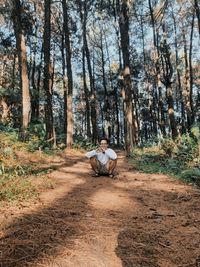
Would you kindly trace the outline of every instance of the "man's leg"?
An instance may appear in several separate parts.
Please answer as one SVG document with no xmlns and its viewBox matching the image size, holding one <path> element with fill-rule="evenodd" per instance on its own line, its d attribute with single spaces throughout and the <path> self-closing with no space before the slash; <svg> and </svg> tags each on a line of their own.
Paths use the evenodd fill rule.
<svg viewBox="0 0 200 267">
<path fill-rule="evenodd" d="M 117 158 L 116 160 L 112 160 L 110 159 L 107 164 L 107 167 L 109 175 L 113 175 L 113 172 L 115 168 L 117 163 Z"/>
<path fill-rule="evenodd" d="M 99 173 L 99 163 L 96 157 L 95 156 L 90 158 L 90 162 L 92 169 L 96 172 L 94 173 Z"/>
</svg>

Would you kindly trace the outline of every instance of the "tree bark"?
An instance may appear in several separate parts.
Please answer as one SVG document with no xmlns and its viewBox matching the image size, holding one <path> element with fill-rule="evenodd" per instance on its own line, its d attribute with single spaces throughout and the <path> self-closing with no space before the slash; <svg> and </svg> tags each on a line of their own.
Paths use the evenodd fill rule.
<svg viewBox="0 0 200 267">
<path fill-rule="evenodd" d="M 52 103 L 52 82 L 51 75 L 52 69 L 51 64 L 50 53 L 51 45 L 50 47 L 51 37 L 51 0 L 45 0 L 45 13 L 44 34 L 44 90 L 46 95 L 45 108 L 45 114 L 46 134 L 46 139 L 52 147 L 54 141 L 53 118 Z"/>
<path fill-rule="evenodd" d="M 95 88 L 94 81 L 94 77 L 92 73 L 92 69 L 90 57 L 90 51 L 89 51 L 87 38 L 86 31 L 87 14 L 87 10 L 86 1 L 84 1 L 83 6 L 83 39 L 85 51 L 85 55 L 86 55 L 88 69 L 90 84 L 90 92 L 91 90 L 90 99 L 90 110 L 92 126 L 92 141 L 95 145 L 96 144 L 98 140 L 97 125 L 97 104 Z"/>
<path fill-rule="evenodd" d="M 179 64 L 178 49 L 178 41 L 177 30 L 176 19 L 173 10 L 172 11 L 172 16 L 174 24 L 174 32 L 175 36 L 174 40 L 175 44 L 175 52 L 176 58 L 175 65 L 177 77 L 176 82 L 176 100 L 178 108 L 180 105 L 181 115 L 181 133 L 183 134 L 185 130 L 185 109 L 183 95 L 181 81 L 181 76 L 179 68 Z"/>
<path fill-rule="evenodd" d="M 172 138 L 174 139 L 177 137 L 178 133 L 177 129 L 177 125 L 175 117 L 174 108 L 174 103 L 173 94 L 172 83 L 173 69 L 171 61 L 171 57 L 168 43 L 167 42 L 165 29 L 165 25 L 164 22 L 162 26 L 163 30 L 163 37 L 164 39 L 160 46 L 161 59 L 162 69 L 162 75 L 163 77 L 162 82 L 166 87 L 166 93 L 168 108 L 168 115 Z"/>
<path fill-rule="evenodd" d="M 192 59 L 193 43 L 194 24 L 194 14 L 193 14 L 191 26 L 190 40 L 189 55 L 189 65 L 190 81 L 190 93 L 189 97 L 190 99 L 191 115 L 191 126 L 193 125 L 194 121 L 194 114 L 193 97 L 193 70 Z"/>
<path fill-rule="evenodd" d="M 194 0 L 194 4 L 197 18 L 198 22 L 198 27 L 199 35 L 200 37 L 200 8 L 198 2 L 198 0 Z"/>
<path fill-rule="evenodd" d="M 83 84 L 85 97 L 86 109 L 86 128 L 87 136 L 90 140 L 91 136 L 90 121 L 90 113 L 89 96 L 89 91 L 87 85 L 86 78 L 85 61 L 85 51 L 83 46 L 82 53 L 82 61 L 83 77 Z"/>
<path fill-rule="evenodd" d="M 133 150 L 135 143 L 136 145 L 135 135 L 135 131 L 133 114 L 134 114 L 133 110 L 132 95 L 132 88 L 130 72 L 130 62 L 129 41 L 129 2 L 128 0 L 124 0 L 121 5 L 120 16 L 119 21 L 121 37 L 121 44 L 123 59 L 123 76 L 124 80 L 125 98 L 125 130 L 124 128 L 125 136 L 125 143 L 126 155 L 129 156 Z"/>
<path fill-rule="evenodd" d="M 20 0 L 14 0 L 13 3 L 13 14 L 12 14 L 14 30 L 16 39 L 16 45 L 17 49 L 19 66 L 20 78 L 21 95 L 22 99 L 22 115 L 21 132 L 20 137 L 22 141 L 26 141 L 27 137 L 27 128 L 28 128 L 31 116 L 31 102 L 29 84 L 28 74 L 27 61 L 27 54 L 25 41 L 24 32 L 22 26 L 21 15 L 22 17 L 22 8 Z"/>
<path fill-rule="evenodd" d="M 189 131 L 191 127 L 192 123 L 192 115 L 190 99 L 190 74 L 188 58 L 187 44 L 184 27 L 183 25 L 183 33 L 184 51 L 185 69 L 184 86 L 184 97 L 185 107 L 187 119 L 187 130 Z"/>
<path fill-rule="evenodd" d="M 66 109 L 67 113 L 66 115 L 67 117 L 67 123 L 66 130 L 67 128 L 66 142 L 67 148 L 71 148 L 73 143 L 73 113 L 72 108 L 73 102 L 73 78 L 72 74 L 71 57 L 71 53 L 70 34 L 69 25 L 68 8 L 66 0 L 62 0 L 63 15 L 64 25 L 65 46 L 66 50 L 66 55 L 67 75 L 67 99 L 65 100 L 67 105 Z"/>
</svg>

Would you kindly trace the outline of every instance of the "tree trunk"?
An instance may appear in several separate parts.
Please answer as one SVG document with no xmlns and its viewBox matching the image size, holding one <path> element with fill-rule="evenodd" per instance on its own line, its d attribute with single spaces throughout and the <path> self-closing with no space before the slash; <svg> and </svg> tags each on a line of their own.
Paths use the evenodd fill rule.
<svg viewBox="0 0 200 267">
<path fill-rule="evenodd" d="M 62 63 L 62 70 L 63 86 L 63 91 L 64 95 L 63 93 L 64 99 L 64 130 L 63 128 L 64 132 L 66 138 L 67 134 L 67 80 L 66 69 L 65 52 L 65 43 L 64 32 L 64 28 L 63 26 L 63 30 L 61 42 L 61 47 Z"/>
<path fill-rule="evenodd" d="M 96 94 L 94 86 L 94 78 L 92 73 L 92 69 L 90 57 L 90 52 L 88 46 L 86 31 L 87 14 L 87 10 L 86 1 L 84 1 L 83 8 L 84 8 L 83 23 L 83 37 L 85 52 L 86 57 L 87 61 L 88 70 L 90 82 L 90 88 L 91 92 L 90 101 L 90 106 L 91 110 L 90 112 L 91 116 L 92 128 L 92 141 L 95 145 L 96 144 L 98 140 L 97 125 L 97 107 Z"/>
<path fill-rule="evenodd" d="M 52 87 L 51 82 L 52 82 L 51 75 L 52 70 L 50 57 L 50 53 L 51 29 L 51 0 L 45 0 L 45 14 L 44 35 L 44 90 L 46 95 L 45 108 L 45 114 L 46 134 L 46 139 L 52 147 L 54 140 L 53 119 L 52 104 L 52 90 L 51 92 Z"/>
<path fill-rule="evenodd" d="M 83 39 L 82 56 L 82 60 L 83 80 L 83 84 L 85 97 L 86 109 L 86 113 L 85 111 L 86 117 L 86 128 L 87 136 L 90 140 L 91 138 L 91 132 L 90 123 L 91 113 L 89 99 L 89 92 L 86 80 L 86 71 L 85 64 L 86 50 L 88 55 L 89 53 L 89 49 L 88 51 L 87 42 L 86 29 L 87 13 L 86 2 L 85 0 L 83 4 L 80 0 L 78 3 L 79 5 L 79 9 L 80 17 L 82 25 L 82 35 Z M 91 66 L 90 58 L 88 59 L 87 57 L 88 67 L 89 65 L 90 81 L 90 88 L 93 88 L 93 82 Z M 89 63 L 88 61 L 89 59 Z"/>
<path fill-rule="evenodd" d="M 23 32 L 21 19 L 22 7 L 20 1 L 21 0 L 14 0 L 13 3 L 13 23 L 16 40 L 16 45 L 17 49 L 19 66 L 20 76 L 20 82 L 22 101 L 22 117 L 21 132 L 20 136 L 22 140 L 22 141 L 26 141 L 27 137 L 27 128 L 28 128 L 31 116 L 31 102 L 30 95 L 29 82 L 28 75 L 27 60 L 27 56 L 25 40 L 24 34 Z"/>
<path fill-rule="evenodd" d="M 38 116 L 37 118 L 38 113 L 39 99 L 39 95 L 37 90 L 35 77 L 36 69 L 36 62 L 37 44 L 37 27 L 36 25 L 35 34 L 35 38 L 33 48 L 33 52 L 32 69 L 31 75 L 32 93 L 32 121 L 34 120 L 38 120 Z M 36 12 L 36 7 L 35 10 Z"/>
<path fill-rule="evenodd" d="M 120 15 L 119 21 L 121 37 L 121 43 L 123 59 L 123 75 L 124 79 L 125 99 L 125 143 L 126 155 L 129 156 L 133 150 L 134 145 L 136 144 L 135 135 L 135 131 L 133 114 L 132 91 L 132 87 L 130 73 L 130 61 L 129 56 L 130 58 L 129 45 L 129 5 L 128 0 L 124 0 L 126 1 L 122 1 Z"/>
<path fill-rule="evenodd" d="M 200 37 L 200 8 L 198 2 L 198 0 L 194 0 L 194 4 L 197 18 L 198 22 L 198 27 L 199 35 Z"/>
<path fill-rule="evenodd" d="M 173 97 L 171 84 L 170 83 L 166 85 L 167 95 L 168 111 L 168 115 L 170 123 L 170 126 L 172 134 L 172 138 L 175 139 L 177 136 L 178 135 L 176 122 L 175 118 L 174 109 L 174 102 Z"/>
<path fill-rule="evenodd" d="M 0 106 L 2 110 L 1 109 L 0 119 L 1 123 L 5 124 L 9 122 L 10 116 L 10 108 L 7 102 L 7 101 L 6 97 L 2 97 L 0 100 Z"/>
<path fill-rule="evenodd" d="M 192 58 L 193 42 L 194 25 L 194 15 L 193 13 L 191 28 L 190 40 L 189 57 L 189 65 L 190 81 L 190 93 L 189 97 L 190 99 L 191 115 L 191 126 L 193 125 L 194 121 L 194 114 L 193 97 L 193 73 Z"/>
<path fill-rule="evenodd" d="M 184 86 L 184 92 L 185 106 L 187 118 L 187 130 L 189 131 L 191 127 L 192 123 L 192 115 L 190 99 L 190 73 L 188 60 L 187 43 L 185 33 L 184 27 L 183 29 L 183 33 L 184 51 L 185 69 Z"/>
<path fill-rule="evenodd" d="M 66 59 L 67 71 L 67 75 L 68 81 L 67 79 L 68 84 L 67 93 L 67 99 L 65 100 L 67 105 L 67 109 L 66 107 L 67 112 L 66 117 L 67 115 L 67 123 L 66 130 L 67 128 L 66 142 L 67 148 L 71 148 L 73 143 L 73 113 L 72 108 L 73 102 L 72 104 L 73 98 L 73 80 L 71 62 L 71 52 L 70 37 L 69 22 L 68 11 L 68 7 L 66 1 L 67 0 L 62 0 L 63 15 L 64 25 L 65 44 L 66 50 Z"/>
<path fill-rule="evenodd" d="M 176 63 L 175 61 L 177 77 L 176 82 L 176 100 L 178 108 L 180 106 L 181 112 L 181 133 L 183 134 L 185 130 L 185 109 L 183 95 L 181 81 L 181 76 L 179 68 L 178 46 L 177 28 L 176 21 L 176 19 L 174 15 L 173 10 L 172 11 L 172 16 L 174 24 L 175 43 L 175 45 Z M 179 104 L 180 101 L 180 105 Z"/>
<path fill-rule="evenodd" d="M 42 67 L 43 57 L 44 51 L 43 53 L 44 48 L 43 50 L 43 46 L 42 44 L 42 48 L 40 52 L 40 62 L 38 68 L 37 82 L 37 86 L 36 88 L 37 92 L 36 93 L 38 97 L 38 101 L 36 102 L 35 113 L 37 119 L 39 119 L 40 113 L 40 101 L 39 103 L 40 98 L 39 100 L 40 95 L 41 79 Z"/>
<path fill-rule="evenodd" d="M 173 69 L 171 61 L 171 57 L 169 45 L 168 45 L 166 37 L 165 24 L 164 22 L 162 26 L 163 30 L 163 36 L 164 40 L 163 41 L 160 45 L 161 60 L 162 68 L 162 74 L 163 78 L 162 81 L 163 83 L 166 87 L 166 95 L 168 107 L 168 115 L 172 138 L 174 139 L 176 138 L 178 134 L 177 129 L 177 125 L 175 117 L 174 108 L 174 101 L 173 96 L 172 83 Z"/>
<path fill-rule="evenodd" d="M 91 136 L 90 121 L 90 110 L 89 99 L 88 97 L 89 93 L 86 80 L 86 76 L 85 63 L 85 51 L 83 46 L 82 53 L 82 60 L 83 76 L 83 84 L 85 97 L 86 109 L 86 128 L 87 136 L 90 140 Z"/>
<path fill-rule="evenodd" d="M 104 93 L 104 106 L 105 122 L 105 126 L 104 130 L 107 137 L 110 138 L 111 138 L 110 127 L 110 119 L 109 108 L 109 104 L 107 88 L 106 78 L 105 69 L 104 48 L 103 50 L 103 34 L 101 30 L 101 37 L 100 46 L 101 54 L 102 72 L 103 83 Z"/>
</svg>

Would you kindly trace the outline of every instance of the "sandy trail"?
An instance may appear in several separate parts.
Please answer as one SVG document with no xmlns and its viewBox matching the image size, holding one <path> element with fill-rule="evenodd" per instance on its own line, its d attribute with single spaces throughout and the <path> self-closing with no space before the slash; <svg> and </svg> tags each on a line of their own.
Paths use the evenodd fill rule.
<svg viewBox="0 0 200 267">
<path fill-rule="evenodd" d="M 200 267 L 200 223 L 200 190 L 187 185 L 163 175 L 136 173 L 129 165 L 121 152 L 119 152 L 118 173 L 118 179 L 113 180 L 107 177 L 94 178 L 90 176 L 90 167 L 83 154 L 70 152 L 70 160 L 57 166 L 57 170 L 53 171 L 50 176 L 56 183 L 55 188 L 42 193 L 38 202 L 16 209 L 2 210 L 0 220 L 1 224 L 0 239 L 0 262 L 2 267 L 19 266 L 34 266 L 91 267 Z"/>
</svg>

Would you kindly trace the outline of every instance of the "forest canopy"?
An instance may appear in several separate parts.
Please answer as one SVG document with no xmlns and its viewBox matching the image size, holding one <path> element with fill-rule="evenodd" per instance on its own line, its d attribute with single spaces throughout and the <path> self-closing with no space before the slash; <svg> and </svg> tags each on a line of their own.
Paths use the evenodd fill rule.
<svg viewBox="0 0 200 267">
<path fill-rule="evenodd" d="M 3 0 L 0 9 L 0 60 L 0 122 L 2 126 L 18 129 L 20 139 L 25 141 L 29 138 L 30 132 L 39 136 L 38 148 L 42 142 L 51 146 L 63 143 L 69 148 L 80 139 L 95 144 L 101 136 L 108 136 L 113 144 L 125 147 L 128 156 L 135 145 L 151 142 L 156 142 L 161 138 L 176 138 L 191 131 L 192 127 L 200 123 L 200 56 L 199 52 L 200 42 L 200 5 L 198 0 L 185 1 L 157 0 L 134 1 L 118 0 L 85 1 L 81 0 L 72 1 L 62 0 L 58 1 L 46 0 L 42 1 L 36 0 Z"/>
</svg>

